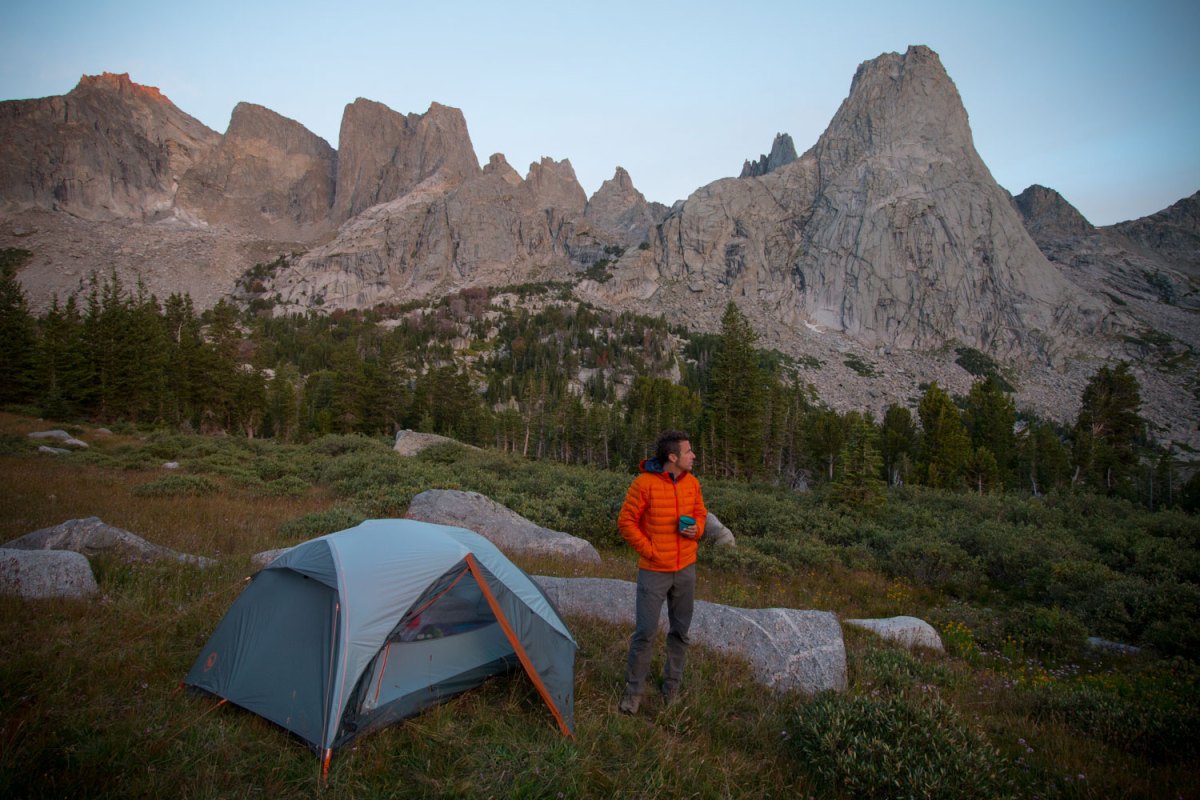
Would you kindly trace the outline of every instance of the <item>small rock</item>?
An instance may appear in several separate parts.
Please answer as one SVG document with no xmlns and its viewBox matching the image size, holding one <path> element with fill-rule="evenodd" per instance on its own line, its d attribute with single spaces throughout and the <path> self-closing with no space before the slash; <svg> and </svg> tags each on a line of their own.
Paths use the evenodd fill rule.
<svg viewBox="0 0 1200 800">
<path fill-rule="evenodd" d="M 251 560 L 252 564 L 262 570 L 281 555 L 292 548 L 288 547 L 269 550 L 258 553 L 251 556 Z"/>
<path fill-rule="evenodd" d="M 66 454 L 72 452 L 67 449 L 47 446 L 45 445 L 38 446 L 38 452 L 54 455 Z"/>
<path fill-rule="evenodd" d="M 936 630 L 926 622 L 918 618 L 910 616 L 897 616 L 892 618 L 874 619 L 845 619 L 846 624 L 872 631 L 886 640 L 895 642 L 909 649 L 920 647 L 929 648 L 939 652 L 944 652 L 944 646 Z"/>
<path fill-rule="evenodd" d="M 1141 648 L 1131 645 L 1114 642 L 1098 637 L 1087 637 L 1087 644 L 1093 648 L 1118 653 L 1124 655 L 1136 655 L 1141 652 Z"/>
<path fill-rule="evenodd" d="M 179 462 L 171 461 L 173 462 L 167 462 L 163 464 L 163 469 L 172 470 L 176 470 L 180 468 Z"/>
</svg>

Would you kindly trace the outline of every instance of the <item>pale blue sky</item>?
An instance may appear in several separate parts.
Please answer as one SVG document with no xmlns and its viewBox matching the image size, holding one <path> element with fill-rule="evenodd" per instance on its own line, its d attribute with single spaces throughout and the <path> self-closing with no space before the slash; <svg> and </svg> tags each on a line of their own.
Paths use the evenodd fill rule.
<svg viewBox="0 0 1200 800">
<path fill-rule="evenodd" d="M 1015 194 L 1034 182 L 1057 189 L 1096 225 L 1151 214 L 1200 189 L 1200 2 L 1184 1 L 1008 0 L 1001 2 L 623 2 L 358 2 L 107 2 L 103 0 L 6 0 L 0 15 L 0 100 L 65 94 L 83 74 L 127 71 L 135 82 L 159 87 L 178 107 L 222 133 L 237 101 L 256 102 L 300 122 L 336 147 L 342 109 L 359 96 L 379 101 L 400 112 L 424 112 L 432 100 L 463 109 L 479 160 L 501 151 L 522 174 L 540 157 L 569 158 L 589 196 L 621 164 L 648 199 L 669 204 L 713 180 L 738 174 L 743 162 L 767 151 L 776 132 L 790 132 L 800 153 L 815 142 L 844 98 L 859 62 L 925 43 L 939 53 L 968 110 L 977 148 L 999 183 Z"/>
</svg>

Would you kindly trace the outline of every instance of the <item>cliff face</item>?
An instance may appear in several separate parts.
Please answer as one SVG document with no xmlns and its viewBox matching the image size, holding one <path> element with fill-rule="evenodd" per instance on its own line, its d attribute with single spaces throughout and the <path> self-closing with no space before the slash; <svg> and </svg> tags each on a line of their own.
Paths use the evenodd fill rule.
<svg viewBox="0 0 1200 800">
<path fill-rule="evenodd" d="M 307 238 L 328 228 L 334 197 L 337 155 L 330 145 L 296 122 L 258 105 L 240 103 L 233 111 L 229 127 L 219 144 L 183 175 L 175 200 L 179 212 L 188 218 L 286 238 Z"/>
<path fill-rule="evenodd" d="M 441 182 L 452 185 L 478 174 L 479 165 L 468 134 L 465 120 L 460 110 L 434 103 L 426 113 L 402 115 L 379 103 L 360 98 L 346 107 L 341 124 L 333 221 L 340 224 L 371 207 L 403 196 L 424 181 L 436 177 Z"/>
<path fill-rule="evenodd" d="M 753 319 L 763 324 L 809 325 L 845 333 L 869 348 L 934 349 L 951 340 L 1003 356 L 1021 353 L 1052 359 L 1066 338 L 1103 331 L 1109 312 L 1104 303 L 1082 293 L 1041 255 L 1003 189 L 996 184 L 974 149 L 965 109 L 935 52 L 916 46 L 903 55 L 888 54 L 861 65 L 854 78 L 850 93 L 816 145 L 798 159 L 763 175 L 715 182 L 697 191 L 663 223 L 652 263 L 633 264 L 597 294 L 663 297 L 664 302 L 683 305 L 694 295 L 717 299 L 704 305 L 714 315 L 729 298 L 745 304 Z"/>
<path fill-rule="evenodd" d="M 0 204 L 6 213 L 35 208 L 60 211 L 91 220 L 129 219 L 150 220 L 170 214 L 179 179 L 218 144 L 220 136 L 174 106 L 158 89 L 133 83 L 127 74 L 84 76 L 74 90 L 63 96 L 0 103 Z"/>
</svg>

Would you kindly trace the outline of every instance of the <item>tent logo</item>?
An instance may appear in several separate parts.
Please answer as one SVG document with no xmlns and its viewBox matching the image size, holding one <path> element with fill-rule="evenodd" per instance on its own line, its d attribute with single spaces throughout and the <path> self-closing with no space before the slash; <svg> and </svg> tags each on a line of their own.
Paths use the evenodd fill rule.
<svg viewBox="0 0 1200 800">
<path fill-rule="evenodd" d="M 208 656 L 204 664 L 203 671 L 206 672 L 210 671 L 217 662 L 218 655 L 216 651 L 212 651 Z"/>
</svg>

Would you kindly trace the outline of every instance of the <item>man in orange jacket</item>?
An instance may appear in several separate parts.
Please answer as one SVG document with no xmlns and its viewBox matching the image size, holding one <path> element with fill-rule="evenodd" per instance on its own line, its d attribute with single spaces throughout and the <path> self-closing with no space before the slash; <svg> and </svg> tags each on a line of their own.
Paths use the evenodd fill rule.
<svg viewBox="0 0 1200 800">
<path fill-rule="evenodd" d="M 639 553 L 635 629 L 628 654 L 625 689 L 618 708 L 622 713 L 637 714 L 651 660 L 651 644 L 656 634 L 663 601 L 667 601 L 669 626 L 662 689 L 664 703 L 670 706 L 677 698 L 685 661 L 694 602 L 696 574 L 696 553 L 707 515 L 699 482 L 691 472 L 695 457 L 687 433 L 670 430 L 661 434 L 656 442 L 655 457 L 642 462 L 641 471 L 629 488 L 618 518 L 620 534 Z"/>
</svg>

